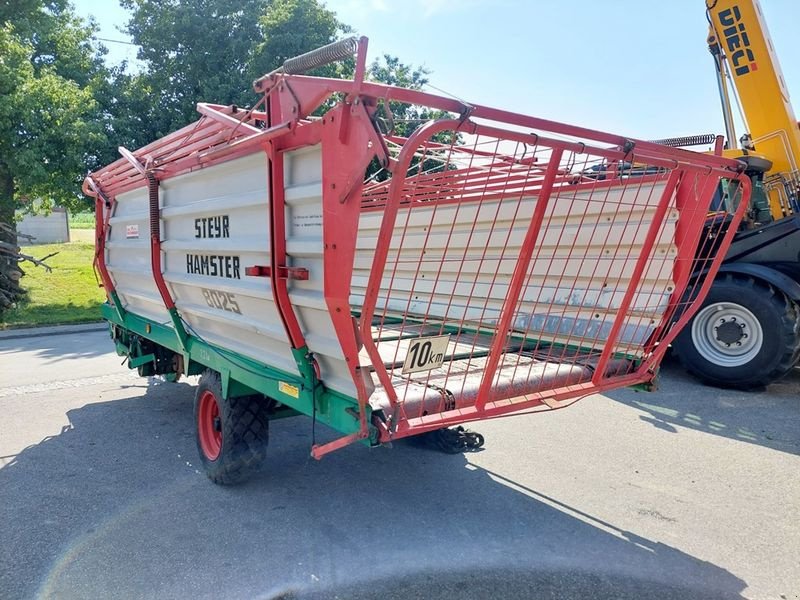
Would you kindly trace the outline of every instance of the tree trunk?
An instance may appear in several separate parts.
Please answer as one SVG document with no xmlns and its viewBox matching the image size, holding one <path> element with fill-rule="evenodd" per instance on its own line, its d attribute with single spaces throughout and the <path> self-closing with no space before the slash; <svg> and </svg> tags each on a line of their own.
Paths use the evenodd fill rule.
<svg viewBox="0 0 800 600">
<path fill-rule="evenodd" d="M 0 229 L 0 241 L 16 246 L 17 244 L 14 203 L 14 181 L 10 170 L 6 164 L 0 160 L 0 222 L 8 226 L 10 230 Z M 0 252 L 0 314 L 13 305 L 23 292 L 19 285 L 19 280 L 23 273 L 19 267 L 17 257 L 8 253 Z"/>
</svg>

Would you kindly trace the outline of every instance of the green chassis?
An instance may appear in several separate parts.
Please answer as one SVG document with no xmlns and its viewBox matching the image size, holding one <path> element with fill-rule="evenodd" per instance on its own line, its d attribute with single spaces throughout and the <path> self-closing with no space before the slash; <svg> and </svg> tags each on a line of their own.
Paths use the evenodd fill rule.
<svg viewBox="0 0 800 600">
<path fill-rule="evenodd" d="M 359 432 L 359 409 L 357 399 L 328 389 L 317 378 L 306 347 L 292 350 L 300 375 L 288 373 L 211 344 L 192 335 L 178 335 L 172 328 L 143 318 L 126 311 L 120 315 L 111 304 L 105 303 L 101 308 L 104 318 L 121 329 L 115 340 L 118 355 L 129 357 L 128 367 L 132 369 L 155 361 L 154 354 L 143 354 L 133 335 L 146 339 L 183 357 L 184 374 L 197 375 L 208 367 L 220 373 L 224 398 L 259 393 L 278 401 L 280 405 L 273 418 L 306 414 L 346 435 Z M 361 442 L 367 445 L 377 445 L 378 430 L 370 424 L 370 436 Z M 655 382 L 637 385 L 634 389 L 655 390 Z M 366 420 L 369 425 L 371 418 L 371 408 L 367 406 Z"/>
<path fill-rule="evenodd" d="M 122 330 L 115 341 L 118 355 L 129 357 L 129 365 L 132 369 L 154 361 L 155 357 L 151 354 L 142 355 L 131 334 L 146 339 L 183 357 L 185 375 L 198 375 L 208 367 L 221 374 L 223 396 L 230 397 L 259 393 L 278 401 L 281 406 L 273 417 L 293 416 L 299 414 L 308 415 L 346 435 L 359 432 L 358 403 L 356 399 L 328 389 L 317 379 L 312 363 L 308 359 L 308 348 L 292 350 L 301 375 L 287 373 L 211 344 L 189 334 L 183 342 L 172 328 L 143 318 L 128 312 L 121 315 L 107 302 L 100 308 L 104 318 Z M 370 424 L 370 438 L 361 441 L 369 446 L 377 443 L 378 431 Z M 367 406 L 367 423 L 371 421 L 371 409 Z"/>
</svg>

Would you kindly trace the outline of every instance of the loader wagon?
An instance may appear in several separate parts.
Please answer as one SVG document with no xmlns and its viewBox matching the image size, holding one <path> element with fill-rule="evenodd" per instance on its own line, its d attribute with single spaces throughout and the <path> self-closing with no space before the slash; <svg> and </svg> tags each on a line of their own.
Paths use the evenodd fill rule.
<svg viewBox="0 0 800 600">
<path fill-rule="evenodd" d="M 119 353 L 143 376 L 201 375 L 194 402 L 197 443 L 203 466 L 212 481 L 225 484 L 242 480 L 263 462 L 271 419 L 303 414 L 338 431 L 338 438 L 310 447 L 315 458 L 355 442 L 372 446 L 477 420 L 517 413 L 556 410 L 603 389 L 651 384 L 667 347 L 703 300 L 747 205 L 751 185 L 737 162 L 364 80 L 367 38 L 349 38 L 293 59 L 253 83 L 258 96 L 253 108 L 198 103 L 199 120 L 138 150 L 120 149 L 121 159 L 85 178 L 84 191 L 96 200 L 96 268 L 108 298 L 102 309 Z M 356 54 L 352 80 L 305 76 L 302 72 Z M 726 213 L 707 214 L 720 184 L 738 199 Z"/>
</svg>

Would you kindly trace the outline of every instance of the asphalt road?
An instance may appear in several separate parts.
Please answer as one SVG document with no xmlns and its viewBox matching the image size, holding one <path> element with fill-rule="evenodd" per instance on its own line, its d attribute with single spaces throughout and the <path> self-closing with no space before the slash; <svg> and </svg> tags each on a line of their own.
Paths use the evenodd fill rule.
<svg viewBox="0 0 800 600">
<path fill-rule="evenodd" d="M 346 448 L 317 462 L 309 458 L 311 422 L 304 417 L 273 422 L 269 464 L 258 478 L 235 489 L 213 486 L 198 469 L 192 422 L 193 385 L 135 378 L 120 362 L 104 332 L 0 341 L 0 598 L 358 598 L 743 598 L 800 599 L 800 372 L 760 393 L 743 394 L 699 386 L 668 363 L 658 393 L 619 391 L 591 397 L 553 414 L 502 419 L 473 426 L 486 436 L 486 449 L 475 454 L 448 456 L 405 441 L 389 449 Z"/>
</svg>

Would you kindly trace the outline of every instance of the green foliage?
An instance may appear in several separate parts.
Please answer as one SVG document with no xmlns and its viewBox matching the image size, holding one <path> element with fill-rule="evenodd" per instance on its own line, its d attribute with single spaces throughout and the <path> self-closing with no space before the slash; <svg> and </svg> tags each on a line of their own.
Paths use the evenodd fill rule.
<svg viewBox="0 0 800 600">
<path fill-rule="evenodd" d="M 94 213 L 88 212 L 81 212 L 70 215 L 69 220 L 69 224 L 70 230 L 75 229 L 95 229 L 95 217 Z"/>
<path fill-rule="evenodd" d="M 252 81 L 280 66 L 285 60 L 329 43 L 353 31 L 319 0 L 199 0 L 191 3 L 179 0 L 121 0 L 121 4 L 132 11 L 127 31 L 141 48 L 138 56 L 146 65 L 145 72 L 136 76 L 116 71 L 98 98 L 107 120 L 110 135 L 122 145 L 133 148 L 140 147 L 197 119 L 196 104 L 200 101 L 251 107 L 259 98 L 252 90 Z M 373 80 L 420 89 L 427 81 L 428 72 L 423 68 L 414 69 L 387 55 L 370 66 L 370 76 Z M 434 114 L 418 107 L 398 106 L 397 121 L 406 120 L 396 131 L 401 134 L 414 128 L 410 120 L 424 120 Z M 323 66 L 311 74 L 348 78 L 353 75 L 354 61 L 346 61 L 342 64 Z"/>
<path fill-rule="evenodd" d="M 384 133 L 402 137 L 409 137 L 413 131 L 423 124 L 431 120 L 451 117 L 450 113 L 421 106 L 391 101 L 379 111 L 377 118 L 379 125 Z M 423 67 L 413 68 L 400 62 L 399 58 L 386 54 L 379 60 L 375 60 L 369 67 L 368 76 L 373 81 L 420 91 L 428 82 L 429 71 Z M 447 150 L 429 151 L 427 158 L 422 166 L 422 171 L 433 172 L 447 169 Z M 389 173 L 381 168 L 377 160 L 373 160 L 367 172 L 367 178 L 378 181 L 384 181 L 389 178 Z M 452 131 L 442 131 L 433 135 L 431 140 L 443 144 L 460 143 L 460 136 Z M 411 169 L 418 169 L 420 160 L 415 156 L 411 163 Z"/>
<path fill-rule="evenodd" d="M 107 77 L 98 81 L 94 88 L 95 99 L 109 143 L 97 148 L 97 164 L 88 165 L 90 171 L 110 163 L 120 158 L 118 147 L 122 146 L 132 149 L 139 148 L 158 138 L 171 132 L 169 119 L 158 111 L 157 95 L 146 75 L 127 73 L 124 66 L 111 68 Z"/>
<path fill-rule="evenodd" d="M 400 62 L 399 58 L 386 54 L 379 60 L 375 60 L 369 67 L 369 78 L 377 82 L 417 90 L 421 90 L 428 82 L 429 71 L 423 67 L 414 68 Z M 394 135 L 406 137 L 421 124 L 430 120 L 447 117 L 449 113 L 424 107 L 396 102 L 389 102 L 389 112 L 384 111 L 384 122 L 391 128 Z M 439 142 L 448 143 L 453 135 L 449 132 L 442 132 L 446 135 L 434 139 Z"/>
<path fill-rule="evenodd" d="M 141 110 L 129 113 L 133 119 L 144 119 L 145 143 L 175 130 L 197 118 L 195 106 L 198 101 L 244 105 L 252 102 L 255 97 L 251 90 L 249 61 L 261 36 L 258 21 L 267 8 L 268 0 L 200 0 L 189 2 L 174 0 L 120 0 L 123 6 L 133 11 L 127 28 L 135 43 L 140 46 L 138 57 L 147 67 L 141 76 L 120 78 L 119 90 L 123 106 Z M 134 129 L 129 125 L 124 125 L 123 129 Z"/>
<path fill-rule="evenodd" d="M 79 190 L 87 168 L 97 164 L 97 149 L 105 149 L 106 141 L 94 98 L 93 85 L 103 77 L 102 55 L 93 49 L 91 39 L 94 27 L 77 18 L 66 0 L 22 0 L 14 3 L 0 2 L 0 224 L 6 224 L 0 233 L 0 313 L 25 297 L 19 280 L 24 274 L 18 263 L 16 235 L 14 229 L 16 208 L 47 210 L 55 203 L 72 208 L 88 205 Z"/>
<path fill-rule="evenodd" d="M 55 252 L 59 252 L 46 262 L 54 269 L 49 273 L 43 268 L 27 264 L 25 282 L 28 293 L 26 297 L 18 302 L 18 306 L 5 312 L 0 319 L 0 328 L 96 321 L 100 319 L 99 306 L 105 299 L 102 289 L 98 287 L 92 267 L 94 248 L 92 243 L 75 243 L 29 246 L 22 251 L 35 256 L 43 256 Z"/>
<path fill-rule="evenodd" d="M 197 119 L 196 104 L 201 101 L 250 107 L 259 99 L 252 89 L 252 80 L 277 67 L 287 58 L 303 53 L 330 42 L 346 29 L 324 5 L 316 0 L 201 0 L 189 3 L 176 0 L 121 0 L 123 6 L 133 11 L 127 28 L 134 41 L 141 46 L 138 57 L 146 64 L 146 71 L 140 75 L 116 74 L 109 86 L 107 97 L 115 99 L 104 106 L 115 136 L 126 146 L 141 146 Z"/>
<path fill-rule="evenodd" d="M 41 199 L 45 209 L 53 202 L 72 207 L 86 204 L 80 194 L 80 184 L 96 149 L 106 143 L 97 115 L 92 86 L 102 71 L 102 61 L 91 45 L 92 25 L 86 26 L 77 19 L 66 2 L 47 2 L 27 0 L 13 10 L 0 7 L 0 179 L 0 220 L 7 222 L 16 205 L 26 200 Z"/>
<path fill-rule="evenodd" d="M 286 59 L 325 45 L 352 31 L 318 0 L 119 0 L 132 14 L 127 30 L 140 47 L 139 58 L 146 65 L 142 72 L 130 73 L 124 65 L 110 69 L 103 63 L 104 48 L 92 45 L 96 24 L 79 20 L 68 0 L 0 0 L 0 222 L 13 224 L 15 209 L 35 207 L 47 211 L 55 202 L 74 211 L 90 207 L 79 188 L 86 173 L 118 159 L 117 146 L 139 148 L 197 119 L 196 105 L 200 101 L 248 106 L 259 100 L 252 88 L 252 80 L 280 66 Z M 419 89 L 427 82 L 428 71 L 403 65 L 396 57 L 386 56 L 371 65 L 369 75 L 373 80 Z M 392 104 L 395 134 L 405 135 L 436 114 L 421 107 Z M 0 260 L 0 305 L 7 305 L 21 293 L 17 262 L 8 255 Z M 314 75 L 350 77 L 354 68 L 353 60 L 316 69 Z M 17 247 L 13 232 L 0 234 L 0 243 Z"/>
<path fill-rule="evenodd" d="M 259 20 L 263 41 L 257 44 L 250 65 L 251 80 L 279 67 L 288 59 L 333 42 L 344 34 L 349 33 L 351 29 L 337 20 L 335 14 L 326 8 L 316 0 L 272 0 L 263 15 Z M 335 76 L 341 73 L 341 66 L 328 65 L 310 73 L 323 76 Z M 353 67 L 351 62 L 348 75 L 352 73 Z"/>
<path fill-rule="evenodd" d="M 138 148 L 196 119 L 196 102 L 206 101 L 224 104 L 252 105 L 258 98 L 250 87 L 253 79 L 279 66 L 284 60 L 328 43 L 352 31 L 318 0 L 120 0 L 132 13 L 127 29 L 140 48 L 139 57 L 146 67 L 142 73 L 129 73 L 124 66 L 108 69 L 103 64 L 101 51 L 91 45 L 95 25 L 78 20 L 67 0 L 20 0 L 0 3 L 0 179 L 12 181 L 7 187 L 0 180 L 0 219 L 26 199 L 43 198 L 45 210 L 51 201 L 73 208 L 87 205 L 78 189 L 85 173 L 118 158 L 117 145 Z M 419 89 L 428 81 L 426 69 L 414 69 L 387 55 L 369 67 L 372 80 Z M 404 135 L 435 113 L 414 106 L 392 104 L 396 133 Z M 317 75 L 352 76 L 353 62 L 319 68 Z M 12 198 L 2 192 L 13 187 Z"/>
</svg>

